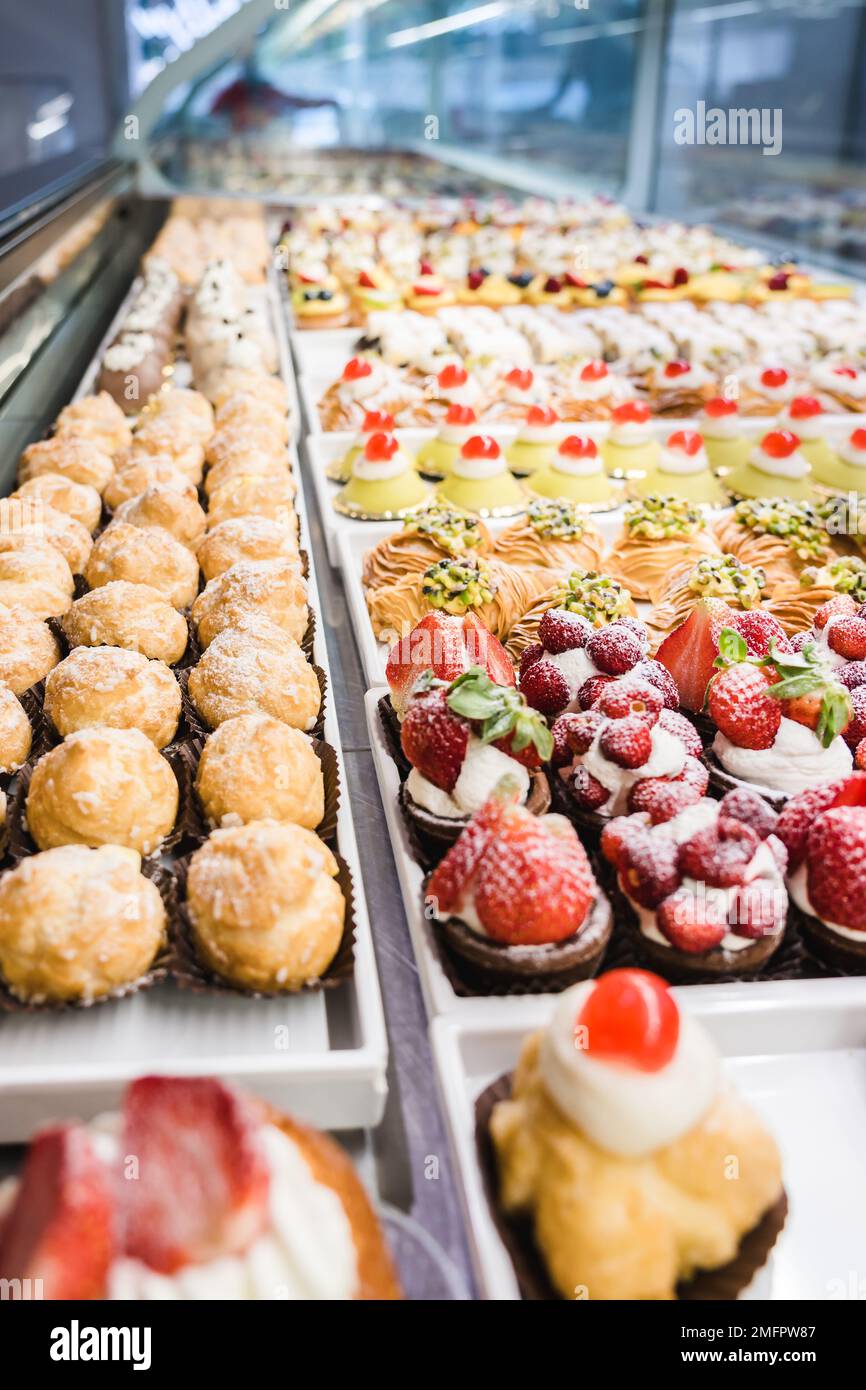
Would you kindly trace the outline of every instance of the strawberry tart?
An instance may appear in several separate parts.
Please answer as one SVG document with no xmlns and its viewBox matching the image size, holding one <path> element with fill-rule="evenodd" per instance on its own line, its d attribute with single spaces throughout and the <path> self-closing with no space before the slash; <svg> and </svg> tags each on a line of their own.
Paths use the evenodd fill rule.
<svg viewBox="0 0 866 1390">
<path fill-rule="evenodd" d="M 866 974 L 866 771 L 857 771 L 846 777 L 819 785 L 791 798 L 779 818 L 777 833 L 788 850 L 788 885 L 794 922 L 811 952 L 825 963 L 848 974 Z"/>
<path fill-rule="evenodd" d="M 658 682 L 672 709 L 678 706 L 675 685 L 657 663 L 647 660 L 648 642 L 645 627 L 635 618 L 618 615 L 607 625 L 597 628 L 581 613 L 564 606 L 546 609 L 539 622 L 536 642 L 525 650 L 521 657 L 519 683 L 528 703 L 551 718 L 564 712 L 588 708 L 606 682 L 631 671 L 646 675 Z"/>
<path fill-rule="evenodd" d="M 627 802 L 631 814 L 611 820 L 602 833 L 601 850 L 616 872 L 621 913 L 638 955 L 669 979 L 753 975 L 776 952 L 783 938 L 789 908 L 784 875 L 787 859 L 784 845 L 775 833 L 779 816 L 756 792 L 744 787 L 729 792 L 719 801 L 703 796 L 694 781 L 669 783 L 646 781 L 635 784 Z"/>
<path fill-rule="evenodd" d="M 562 816 L 550 814 L 535 816 L 513 799 L 506 786 L 480 808 L 430 876 L 426 885 L 425 914 L 434 922 L 451 957 L 456 958 L 463 980 L 475 987 L 490 990 L 518 987 L 521 992 L 559 990 L 596 972 L 612 932 L 611 906 L 597 885 L 589 859 L 572 826 Z"/>
<path fill-rule="evenodd" d="M 121 1113 L 101 1116 L 89 1124 L 63 1123 L 39 1131 L 31 1142 L 19 1176 L 0 1186 L 0 1279 L 38 1279 L 48 1300 L 376 1300 L 402 1297 L 380 1226 L 361 1183 L 345 1154 L 329 1137 L 211 1079 L 149 1076 L 134 1081 L 125 1092 Z M 128 1171 L 133 1154 L 138 1165 L 133 1182 Z"/>
<path fill-rule="evenodd" d="M 784 1222 L 786 1210 L 778 1148 L 759 1118 L 726 1081 L 716 1047 L 697 1019 L 682 1010 L 663 980 L 643 970 L 619 969 L 573 986 L 558 998 L 546 1026 L 525 1040 L 513 1076 L 501 1077 L 476 1103 L 476 1130 L 492 1215 L 515 1266 L 525 1296 L 532 1298 L 610 1300 L 733 1299 L 744 1293 L 764 1264 Z M 727 1162 L 733 1153 L 739 1158 L 738 1181 L 730 1182 Z"/>
</svg>

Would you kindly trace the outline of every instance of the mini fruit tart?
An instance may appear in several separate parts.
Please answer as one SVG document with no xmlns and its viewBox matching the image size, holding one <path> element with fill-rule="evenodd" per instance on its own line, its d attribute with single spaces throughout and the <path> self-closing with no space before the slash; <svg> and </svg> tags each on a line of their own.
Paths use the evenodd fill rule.
<svg viewBox="0 0 866 1390">
<path fill-rule="evenodd" d="M 788 882 L 793 919 L 810 951 L 823 962 L 846 974 L 866 974 L 866 772 L 858 771 L 846 777 L 821 784 L 790 798 L 779 819 L 777 832 L 788 850 Z"/>
<path fill-rule="evenodd" d="M 596 882 L 589 859 L 572 826 L 562 816 L 551 814 L 534 815 L 509 797 L 507 785 L 480 808 L 426 882 L 425 912 L 449 955 L 457 961 L 463 979 L 480 989 L 509 987 L 516 992 L 559 990 L 596 973 L 613 930 L 610 904 Z"/>
<path fill-rule="evenodd" d="M 497 686 L 481 667 L 473 667 L 449 683 L 438 680 L 430 673 L 417 681 L 403 713 L 400 736 L 402 751 L 411 768 L 399 794 L 404 812 L 431 858 L 437 859 L 446 846 L 453 843 L 471 816 L 483 806 L 503 778 L 508 776 L 517 801 L 537 815 L 547 811 L 550 801 L 549 787 L 541 765 L 550 758 L 554 741 L 545 721 L 513 686 Z"/>
<path fill-rule="evenodd" d="M 676 709 L 678 704 L 675 683 L 659 664 L 647 658 L 648 644 L 646 631 L 640 621 L 628 616 L 614 617 L 610 624 L 596 629 L 587 617 L 566 607 L 557 607 L 545 611 L 539 623 L 536 643 L 525 649 L 520 662 L 520 685 L 530 704 L 549 717 L 589 707 L 605 683 L 630 672 L 642 673 L 659 687 L 669 707 Z"/>
<path fill-rule="evenodd" d="M 636 600 L 653 602 L 664 588 L 669 572 L 679 565 L 695 563 L 701 556 L 718 554 L 720 549 L 712 530 L 708 527 L 704 510 L 683 497 L 651 494 L 625 505 L 622 532 L 612 547 L 606 562 L 609 572 L 627 586 Z"/>
<path fill-rule="evenodd" d="M 479 433 L 477 413 L 473 407 L 453 403 L 448 409 L 435 437 L 424 442 L 416 454 L 415 463 L 419 472 L 429 477 L 440 479 L 448 475 L 455 460 L 468 440 Z"/>
<path fill-rule="evenodd" d="M 800 448 L 800 437 L 791 431 L 776 429 L 765 434 L 757 445 L 753 446 L 746 461 L 728 473 L 724 479 L 725 486 L 734 498 L 775 498 L 781 496 L 798 501 L 814 501 L 816 496 L 811 464 Z"/>
<path fill-rule="evenodd" d="M 804 567 L 824 564 L 831 554 L 826 528 L 813 503 L 792 501 L 780 497 L 743 499 L 723 515 L 714 526 L 715 536 L 722 551 L 748 566 L 759 568 L 764 572 L 767 588 L 771 594 L 780 586 L 798 583 Z"/>
<path fill-rule="evenodd" d="M 586 619 L 593 628 L 602 626 L 623 615 L 634 616 L 635 608 L 629 591 L 612 576 L 581 568 L 574 568 L 568 575 L 543 591 L 518 617 L 512 625 L 507 643 L 508 649 L 514 660 L 519 661 L 526 648 L 537 642 L 539 622 L 548 609 L 563 608 Z"/>
<path fill-rule="evenodd" d="M 734 609 L 750 610 L 759 608 L 764 598 L 770 595 L 764 571 L 759 567 L 745 565 L 734 556 L 721 553 L 702 556 L 691 565 L 687 562 L 677 566 L 669 573 L 665 586 L 659 593 L 646 618 L 647 627 L 656 641 L 667 636 L 686 619 L 696 603 L 702 599 L 720 599 Z"/>
<path fill-rule="evenodd" d="M 582 711 L 562 713 L 553 725 L 553 788 L 557 806 L 587 833 L 597 838 L 609 818 L 622 815 L 635 803 L 636 788 L 645 781 L 666 785 L 687 784 L 690 795 L 703 796 L 708 784 L 708 773 L 701 760 L 703 747 L 700 736 L 688 718 L 665 706 L 665 695 L 654 680 L 655 671 L 639 667 L 614 680 L 595 679 L 584 692 L 583 699 L 592 701 Z M 617 630 L 612 626 L 604 631 L 612 638 Z"/>
<path fill-rule="evenodd" d="M 562 436 L 562 424 L 556 411 L 550 407 L 534 404 L 527 408 L 516 437 L 506 450 L 506 458 L 509 468 L 517 475 L 522 477 L 532 475 L 547 465 L 555 453 Z"/>
<path fill-rule="evenodd" d="M 657 465 L 660 449 L 653 424 L 651 410 L 644 401 L 629 400 L 612 409 L 610 428 L 602 444 L 602 455 L 607 470 L 612 477 L 627 478 L 648 472 Z"/>
<path fill-rule="evenodd" d="M 712 471 L 703 438 L 698 431 L 681 429 L 671 432 L 660 451 L 655 465 L 644 474 L 631 478 L 628 483 L 629 491 L 639 496 L 675 493 L 696 505 L 720 506 L 726 501 L 726 494 L 721 484 Z"/>
<path fill-rule="evenodd" d="M 749 657 L 746 639 L 730 628 L 720 633 L 718 669 L 708 688 L 706 708 L 718 731 L 706 757 L 715 789 L 725 791 L 748 784 L 778 810 L 790 796 L 851 772 L 852 754 L 845 738 L 854 737 L 858 722 L 852 695 L 835 677 L 812 643 L 798 651 L 782 651 L 774 641 L 765 657 Z"/>
<path fill-rule="evenodd" d="M 701 795 L 693 783 L 644 782 L 634 786 L 628 802 L 631 814 L 610 821 L 602 833 L 602 853 L 616 871 L 622 916 L 639 957 L 668 979 L 752 975 L 763 967 L 782 943 L 788 913 L 788 895 L 785 887 L 786 849 L 775 833 L 779 815 L 755 792 L 745 786 L 728 792 L 720 801 Z"/>
<path fill-rule="evenodd" d="M 697 414 L 707 402 L 716 395 L 716 382 L 710 372 L 701 364 L 678 358 L 656 366 L 647 376 L 648 400 L 655 415 L 691 416 Z"/>
<path fill-rule="evenodd" d="M 494 543 L 493 554 L 507 564 L 551 570 L 550 583 L 559 574 L 577 567 L 592 570 L 598 569 L 605 546 L 603 537 L 582 508 L 566 500 L 534 499 L 529 502 L 526 513 L 500 534 Z"/>
<path fill-rule="evenodd" d="M 490 552 L 494 542 L 481 519 L 456 509 L 432 504 L 404 519 L 400 530 L 388 536 L 364 556 L 362 580 L 365 589 L 372 590 L 397 581 L 410 574 L 419 574 L 444 557 L 483 556 Z"/>
<path fill-rule="evenodd" d="M 752 440 L 744 431 L 738 401 L 722 396 L 716 396 L 708 400 L 699 414 L 697 423 L 704 440 L 711 467 L 721 476 L 746 462 L 752 447 Z"/>
<path fill-rule="evenodd" d="M 527 481 L 528 490 L 538 496 L 554 500 L 566 500 L 588 511 L 609 511 L 619 505 L 621 497 L 616 485 L 605 470 L 595 440 L 590 437 L 572 434 L 563 439 L 550 461 L 531 476 Z"/>
<path fill-rule="evenodd" d="M 513 1077 L 503 1077 L 480 1098 L 476 1110 L 479 1147 L 486 1168 L 488 1200 L 527 1297 L 607 1300 L 734 1299 L 746 1291 L 764 1264 L 786 1218 L 779 1149 L 759 1118 L 726 1081 L 716 1047 L 697 1019 L 681 1008 L 663 980 L 643 970 L 618 969 L 575 985 L 557 999 L 547 1026 L 525 1039 Z M 739 1156 L 739 1180 L 732 1183 L 726 1163 L 732 1153 Z"/>
</svg>

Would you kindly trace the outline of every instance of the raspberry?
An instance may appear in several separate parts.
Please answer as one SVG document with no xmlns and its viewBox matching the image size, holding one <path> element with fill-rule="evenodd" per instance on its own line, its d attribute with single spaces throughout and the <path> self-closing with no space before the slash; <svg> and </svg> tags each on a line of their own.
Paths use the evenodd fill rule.
<svg viewBox="0 0 866 1390">
<path fill-rule="evenodd" d="M 554 742 L 554 750 L 552 761 L 554 766 L 563 766 L 572 760 L 573 755 L 587 752 L 593 741 L 596 732 L 603 722 L 602 716 L 595 710 L 561 714 L 555 721 L 552 727 Z"/>
<path fill-rule="evenodd" d="M 728 930 L 727 920 L 714 894 L 696 894 L 691 890 L 681 888 L 662 902 L 657 911 L 657 926 L 673 947 L 689 954 L 700 954 L 720 944 Z"/>
<path fill-rule="evenodd" d="M 640 718 L 649 728 L 657 723 L 663 708 L 663 699 L 659 690 L 650 682 L 639 678 L 630 672 L 626 677 L 614 680 L 606 685 L 599 696 L 595 707 L 603 714 L 611 718 L 622 718 L 632 715 Z"/>
<path fill-rule="evenodd" d="M 682 874 L 713 887 L 729 887 L 743 881 L 743 874 L 760 843 L 759 835 L 751 826 L 721 815 L 715 825 L 706 827 L 680 846 L 679 865 Z"/>
<path fill-rule="evenodd" d="M 866 932 L 866 810 L 861 806 L 840 806 L 827 810 L 817 818 L 808 833 L 807 846 L 808 876 L 807 882 L 809 898 L 816 914 L 839 925 Z"/>
<path fill-rule="evenodd" d="M 618 816 L 607 823 L 602 832 L 600 844 L 602 853 L 607 860 L 619 870 L 626 866 L 631 848 L 639 839 L 647 836 L 647 828 L 645 819 L 642 815 Z"/>
<path fill-rule="evenodd" d="M 741 662 L 715 675 L 709 689 L 708 711 L 721 733 L 737 746 L 753 750 L 767 748 L 773 744 L 782 716 L 781 703 L 766 693 L 768 680 L 775 680 L 775 676 L 764 669 Z"/>
<path fill-rule="evenodd" d="M 685 783 L 698 792 L 699 796 L 703 796 L 707 789 L 709 781 L 708 769 L 702 761 L 692 756 L 687 756 L 684 766 L 677 778 L 670 780 L 680 783 Z"/>
<path fill-rule="evenodd" d="M 570 692 L 568 683 L 561 671 L 543 656 L 528 667 L 521 675 L 520 688 L 529 705 L 545 715 L 555 715 L 561 712 L 569 702 Z"/>
<path fill-rule="evenodd" d="M 735 934 L 751 939 L 761 939 L 768 935 L 776 935 L 783 927 L 786 919 L 788 903 L 787 891 L 780 885 L 763 878 L 737 888 L 733 896 L 728 913 L 728 924 Z"/>
<path fill-rule="evenodd" d="M 645 659 L 636 666 L 631 674 L 638 675 L 654 684 L 662 694 L 665 708 L 675 711 L 679 709 L 680 703 L 679 692 L 675 678 L 667 668 L 660 662 L 654 659 Z"/>
<path fill-rule="evenodd" d="M 652 751 L 651 731 L 639 716 L 630 716 L 607 722 L 602 729 L 599 741 L 600 750 L 604 756 L 621 767 L 631 769 L 640 767 L 648 760 Z"/>
<path fill-rule="evenodd" d="M 796 795 L 789 799 L 780 814 L 775 833 L 788 850 L 789 868 L 792 873 L 805 858 L 807 838 L 811 826 L 823 811 L 834 805 L 866 805 L 866 777 L 858 773 L 850 776 L 821 784 Z"/>
<path fill-rule="evenodd" d="M 599 697 L 603 688 L 615 679 L 611 676 L 594 676 L 587 680 L 578 692 L 578 702 L 582 710 L 589 709 Z"/>
<path fill-rule="evenodd" d="M 866 619 L 852 616 L 837 618 L 829 627 L 827 638 L 830 649 L 848 660 L 859 661 L 866 658 Z"/>
<path fill-rule="evenodd" d="M 671 819 L 689 806 L 701 799 L 701 794 L 697 789 L 685 782 L 675 782 L 660 778 L 647 778 L 634 783 L 629 796 L 629 807 L 632 812 L 644 812 L 649 814 L 654 825 Z"/>
<path fill-rule="evenodd" d="M 573 795 L 579 806 L 584 810 L 595 811 L 604 805 L 610 797 L 610 792 L 582 766 L 578 765 L 574 771 L 571 783 Z"/>
<path fill-rule="evenodd" d="M 643 839 L 633 839 L 626 851 L 626 866 L 620 872 L 621 886 L 626 893 L 646 908 L 653 909 L 678 888 L 680 879 L 677 863 L 677 844 L 670 837 L 646 835 Z"/>
<path fill-rule="evenodd" d="M 727 792 L 720 802 L 720 814 L 741 822 L 752 827 L 762 839 L 775 832 L 779 819 L 778 815 L 759 794 L 750 788 L 743 786 Z"/>
<path fill-rule="evenodd" d="M 854 600 L 848 595 L 843 595 L 836 596 L 819 607 L 814 616 L 813 624 L 816 629 L 823 629 L 830 617 L 839 615 L 846 616 L 856 614 L 857 606 Z"/>
<path fill-rule="evenodd" d="M 866 660 L 850 661 L 847 665 L 837 668 L 834 673 L 838 680 L 851 691 L 866 683 Z"/>
<path fill-rule="evenodd" d="M 660 726 L 676 736 L 683 742 L 689 754 L 695 758 L 701 758 L 703 747 L 700 736 L 692 723 L 687 717 L 665 707 L 661 713 L 659 719 Z"/>
<path fill-rule="evenodd" d="M 519 674 L 521 681 L 526 671 L 546 654 L 544 648 L 540 642 L 531 645 L 525 649 L 520 659 Z"/>
<path fill-rule="evenodd" d="M 737 616 L 735 624 L 736 629 L 746 642 L 749 654 L 763 658 L 768 654 L 771 642 L 775 642 L 778 649 L 784 652 L 791 652 L 790 642 L 782 626 L 774 616 L 764 610 L 754 609 L 745 611 Z"/>
<path fill-rule="evenodd" d="M 539 640 L 545 650 L 551 654 L 557 654 L 585 646 L 589 637 L 593 634 L 594 630 L 591 624 L 581 616 L 564 609 L 550 609 L 544 613 L 539 623 L 538 634 Z"/>
<path fill-rule="evenodd" d="M 586 644 L 586 651 L 599 671 L 611 675 L 620 675 L 630 670 L 642 659 L 644 652 L 640 639 L 623 624 L 613 623 L 603 628 L 595 631 Z"/>
<path fill-rule="evenodd" d="M 852 709 L 852 717 L 844 732 L 844 738 L 851 748 L 855 748 L 866 735 L 866 686 L 857 686 L 850 694 Z"/>
</svg>

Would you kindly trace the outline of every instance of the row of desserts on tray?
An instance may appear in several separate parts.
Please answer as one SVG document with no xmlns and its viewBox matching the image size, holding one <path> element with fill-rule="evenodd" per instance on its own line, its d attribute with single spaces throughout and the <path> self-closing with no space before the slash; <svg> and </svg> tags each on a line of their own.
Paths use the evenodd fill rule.
<svg viewBox="0 0 866 1390">
<path fill-rule="evenodd" d="M 264 210 L 259 204 L 216 199 L 180 198 L 173 203 L 170 213 L 144 257 L 144 268 L 154 259 L 166 263 L 185 287 L 190 289 L 199 283 L 208 265 L 214 261 L 229 261 L 247 284 L 263 284 L 272 254 L 267 234 Z"/>
</svg>

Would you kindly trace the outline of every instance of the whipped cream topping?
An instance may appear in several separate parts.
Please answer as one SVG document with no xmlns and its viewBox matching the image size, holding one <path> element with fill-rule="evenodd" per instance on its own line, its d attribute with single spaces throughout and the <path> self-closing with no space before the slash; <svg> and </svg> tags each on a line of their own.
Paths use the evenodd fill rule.
<svg viewBox="0 0 866 1390">
<path fill-rule="evenodd" d="M 601 751 L 600 740 L 602 729 L 598 730 L 589 749 L 575 759 L 610 793 L 608 800 L 599 810 L 603 816 L 616 816 L 626 812 L 629 791 L 636 782 L 651 777 L 675 777 L 683 770 L 687 754 L 685 746 L 677 736 L 657 724 L 651 730 L 652 753 L 643 765 L 633 769 L 623 768 L 606 757 Z"/>
<path fill-rule="evenodd" d="M 521 425 L 516 441 L 517 443 L 551 445 L 557 443 L 562 431 L 561 423 L 531 425 L 527 424 Z"/>
<path fill-rule="evenodd" d="M 847 664 L 846 658 L 831 648 L 829 644 L 829 634 L 835 624 L 839 622 L 848 615 L 842 614 L 835 614 L 830 617 L 822 629 L 811 628 L 811 637 L 818 649 L 818 655 L 824 665 L 831 669 L 836 669 Z"/>
<path fill-rule="evenodd" d="M 795 434 L 802 440 L 813 441 L 822 437 L 826 430 L 826 415 L 822 413 L 809 416 L 793 417 L 787 409 L 780 412 L 777 418 L 778 429 L 790 431 Z"/>
<path fill-rule="evenodd" d="M 637 1070 L 624 1063 L 593 1057 L 575 1033 L 575 1023 L 596 984 L 587 980 L 565 991 L 557 1002 L 550 1022 L 542 1037 L 539 1061 L 542 1084 L 556 1107 L 585 1137 L 602 1149 L 622 1158 L 640 1158 L 668 1145 L 696 1126 L 714 1103 L 722 1085 L 720 1060 L 714 1045 L 697 1021 L 681 1010 L 678 1042 L 671 1060 L 656 1073 Z"/>
<path fill-rule="evenodd" d="M 788 457 L 780 458 L 770 456 L 760 445 L 751 451 L 749 458 L 750 465 L 768 476 L 795 479 L 802 479 L 810 473 L 810 465 L 808 461 L 799 449 L 795 450 Z"/>
<path fill-rule="evenodd" d="M 577 696 L 580 689 L 589 678 L 598 674 L 598 669 L 584 647 L 580 647 L 554 654 L 546 653 L 545 660 L 551 663 L 564 677 L 569 685 L 570 695 L 569 712 L 577 707 Z"/>
<path fill-rule="evenodd" d="M 603 471 L 602 459 L 600 455 L 579 458 L 557 452 L 551 461 L 551 465 L 554 471 L 561 474 L 577 477 L 586 477 L 598 475 Z"/>
<path fill-rule="evenodd" d="M 829 747 L 824 748 L 813 730 L 802 724 L 783 716 L 773 744 L 767 749 L 746 749 L 733 744 L 721 731 L 716 734 L 713 744 L 713 752 L 727 772 L 757 788 L 792 796 L 817 784 L 850 774 L 852 766 L 852 753 L 841 736 L 835 737 Z"/>
<path fill-rule="evenodd" d="M 713 379 L 708 370 L 702 365 L 692 362 L 687 369 L 672 377 L 666 376 L 664 366 L 659 366 L 654 373 L 654 384 L 657 389 L 666 390 L 688 390 L 701 388 L 709 384 Z"/>
<path fill-rule="evenodd" d="M 155 350 L 155 339 L 151 334 L 138 332 L 125 335 L 121 340 L 106 351 L 103 361 L 107 370 L 120 372 L 129 371 L 140 363 Z"/>
<path fill-rule="evenodd" d="M 866 468 L 866 448 L 858 448 L 849 438 L 837 445 L 836 452 L 843 461 L 857 468 Z"/>
<path fill-rule="evenodd" d="M 437 435 L 438 441 L 447 445 L 461 447 L 474 435 L 478 434 L 479 428 L 477 423 L 469 425 L 460 425 L 445 423 L 440 428 Z"/>
<path fill-rule="evenodd" d="M 575 400 L 594 401 L 605 399 L 611 395 L 613 384 L 610 373 L 596 379 L 583 379 L 580 368 L 571 375 L 566 392 Z"/>
<path fill-rule="evenodd" d="M 406 784 L 408 792 L 414 801 L 432 814 L 452 819 L 460 819 L 472 815 L 481 808 L 490 797 L 499 781 L 507 774 L 517 779 L 519 790 L 519 800 L 524 803 L 529 794 L 530 778 L 528 770 L 520 763 L 499 749 L 471 735 L 459 776 L 451 793 L 446 792 L 428 780 L 415 767 L 410 771 Z"/>
<path fill-rule="evenodd" d="M 800 391 L 800 387 L 790 374 L 785 382 L 777 386 L 766 385 L 762 380 L 762 376 L 766 368 L 756 367 L 746 372 L 742 379 L 747 387 L 756 393 L 771 401 L 785 402 L 793 398 Z"/>
<path fill-rule="evenodd" d="M 450 387 L 437 387 L 440 399 L 445 400 L 452 404 L 470 407 L 475 407 L 481 395 L 481 389 L 477 381 L 471 375 L 464 383 Z"/>
<path fill-rule="evenodd" d="M 808 861 L 804 860 L 788 878 L 788 890 L 791 898 L 800 910 L 805 914 L 816 918 L 832 931 L 851 940 L 862 942 L 866 941 L 866 933 L 829 920 L 816 911 L 810 899 L 808 889 Z"/>
<path fill-rule="evenodd" d="M 740 437 L 743 432 L 742 424 L 738 413 L 719 416 L 711 416 L 704 409 L 699 415 L 699 428 L 702 435 L 712 440 L 731 440 Z"/>
<path fill-rule="evenodd" d="M 362 453 L 355 458 L 352 465 L 353 476 L 357 479 L 370 482 L 380 482 L 399 476 L 412 467 L 412 461 L 402 449 L 398 448 L 389 460 L 371 461 Z"/>
<path fill-rule="evenodd" d="M 866 397 L 866 371 L 857 369 L 856 376 L 840 375 L 836 369 L 838 365 L 823 361 L 814 364 L 811 369 L 811 379 L 816 386 L 824 390 L 858 398 Z"/>
<path fill-rule="evenodd" d="M 513 383 L 507 383 L 502 398 L 508 403 L 517 406 L 528 406 L 535 403 L 541 403 L 543 399 L 543 391 L 540 385 L 535 381 L 527 388 L 521 388 Z"/>
<path fill-rule="evenodd" d="M 386 373 L 383 364 L 379 362 L 372 362 L 372 369 L 370 373 L 351 381 L 342 380 L 340 384 L 340 393 L 352 401 L 362 401 L 382 389 L 386 381 Z"/>
<path fill-rule="evenodd" d="M 636 447 L 646 445 L 655 438 L 652 420 L 642 421 L 632 421 L 615 422 L 611 423 L 608 439 L 610 443 L 622 447 Z"/>
<path fill-rule="evenodd" d="M 696 453 L 690 454 L 683 450 L 664 447 L 661 451 L 657 466 L 660 472 L 672 475 L 693 475 L 709 470 L 709 461 L 705 448 L 702 446 Z"/>
<path fill-rule="evenodd" d="M 493 458 L 476 457 L 472 458 L 465 458 L 462 454 L 458 454 L 451 464 L 452 473 L 458 477 L 469 480 L 486 480 L 504 474 L 507 470 L 505 460 L 501 454 Z"/>
</svg>

